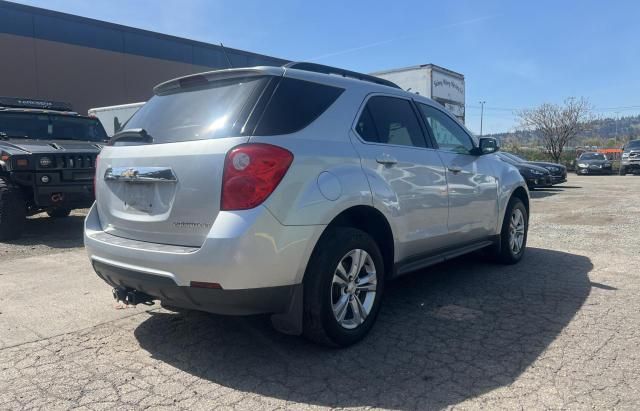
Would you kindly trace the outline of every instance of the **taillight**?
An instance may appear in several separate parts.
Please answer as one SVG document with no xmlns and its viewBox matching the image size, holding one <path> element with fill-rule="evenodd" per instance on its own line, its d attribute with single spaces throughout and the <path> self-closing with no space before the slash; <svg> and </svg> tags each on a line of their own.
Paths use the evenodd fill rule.
<svg viewBox="0 0 640 411">
<path fill-rule="evenodd" d="M 237 146 L 228 152 L 225 161 L 223 175 L 221 205 L 221 210 L 240 210 L 254 208 L 263 202 L 276 188 L 286 173 L 293 159 L 293 154 L 284 148 L 272 145 L 260 143 L 252 143 Z"/>
</svg>

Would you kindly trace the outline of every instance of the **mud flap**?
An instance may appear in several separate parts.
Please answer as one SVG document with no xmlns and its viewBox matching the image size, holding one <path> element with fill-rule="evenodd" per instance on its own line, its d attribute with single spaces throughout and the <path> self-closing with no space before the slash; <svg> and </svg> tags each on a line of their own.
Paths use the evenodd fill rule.
<svg viewBox="0 0 640 411">
<path fill-rule="evenodd" d="M 278 331 L 284 334 L 293 335 L 301 335 L 303 331 L 303 284 L 299 284 L 294 287 L 288 308 L 286 312 L 274 314 L 271 317 L 272 326 Z"/>
</svg>

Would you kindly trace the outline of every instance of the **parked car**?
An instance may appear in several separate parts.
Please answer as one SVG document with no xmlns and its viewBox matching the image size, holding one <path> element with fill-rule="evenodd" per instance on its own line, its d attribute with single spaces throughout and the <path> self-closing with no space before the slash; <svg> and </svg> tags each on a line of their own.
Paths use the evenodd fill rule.
<svg viewBox="0 0 640 411">
<path fill-rule="evenodd" d="M 362 339 L 375 323 L 387 280 L 482 248 L 502 263 L 513 264 L 521 260 L 527 241 L 529 198 L 525 182 L 515 168 L 491 155 L 499 148 L 494 138 L 475 139 L 452 115 L 430 99 L 404 91 L 391 82 L 357 73 L 309 63 L 292 63 L 283 67 L 261 67 L 223 70 L 187 76 L 157 85 L 152 98 L 131 118 L 126 129 L 113 136 L 100 155 L 96 180 L 97 200 L 85 220 L 85 245 L 96 273 L 113 287 L 116 298 L 133 304 L 158 299 L 163 305 L 236 315 L 271 313 L 273 326 L 286 333 L 303 334 L 318 343 L 345 347 Z"/>
<path fill-rule="evenodd" d="M 627 143 L 623 148 L 619 173 L 622 175 L 626 175 L 627 173 L 640 174 L 640 140 L 632 140 Z"/>
<path fill-rule="evenodd" d="M 96 157 L 108 137 L 98 120 L 74 113 L 68 103 L 18 98 L 0 97 L 0 241 L 18 238 L 22 233 L 26 216 L 46 211 L 51 217 L 67 217 L 72 209 L 90 207 L 94 200 L 93 183 Z"/>
<path fill-rule="evenodd" d="M 529 190 L 533 190 L 537 188 L 552 187 L 552 178 L 550 172 L 546 169 L 542 167 L 530 164 L 520 159 L 513 158 L 509 153 L 499 152 L 495 155 L 503 161 L 516 167 L 526 182 Z"/>
<path fill-rule="evenodd" d="M 585 152 L 580 155 L 576 162 L 576 174 L 612 174 L 612 163 L 604 154 L 595 152 Z"/>
<path fill-rule="evenodd" d="M 548 162 L 534 161 L 528 161 L 512 153 L 502 152 L 504 154 L 521 163 L 525 163 L 531 165 L 538 166 L 546 169 L 550 173 L 551 177 L 551 181 L 553 185 L 563 183 L 567 181 L 567 168 L 563 165 L 555 163 Z"/>
<path fill-rule="evenodd" d="M 125 124 L 138 109 L 144 105 L 144 102 L 139 102 L 135 103 L 104 107 L 92 108 L 88 110 L 88 116 L 95 117 L 100 121 L 109 137 L 113 136 L 116 132 L 120 131 Z"/>
</svg>

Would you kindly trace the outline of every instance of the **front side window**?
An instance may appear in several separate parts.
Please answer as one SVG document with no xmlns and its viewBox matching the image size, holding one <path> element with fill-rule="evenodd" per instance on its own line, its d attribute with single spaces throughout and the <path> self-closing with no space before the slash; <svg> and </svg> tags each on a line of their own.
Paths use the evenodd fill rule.
<svg viewBox="0 0 640 411">
<path fill-rule="evenodd" d="M 420 147 L 426 147 L 426 141 L 423 133 L 411 104 L 408 100 L 393 97 L 381 96 L 375 96 L 369 99 L 356 125 L 356 130 L 361 137 L 366 141 L 387 144 Z"/>
<path fill-rule="evenodd" d="M 441 150 L 453 152 L 461 154 L 470 154 L 474 147 L 471 139 L 465 131 L 454 121 L 443 112 L 430 106 L 418 103 L 418 105 L 423 116 Z"/>
</svg>

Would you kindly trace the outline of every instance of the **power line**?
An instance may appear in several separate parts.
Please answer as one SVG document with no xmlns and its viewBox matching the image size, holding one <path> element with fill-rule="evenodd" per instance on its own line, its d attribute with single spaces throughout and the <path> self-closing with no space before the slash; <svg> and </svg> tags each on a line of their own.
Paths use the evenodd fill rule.
<svg viewBox="0 0 640 411">
<path fill-rule="evenodd" d="M 497 107 L 474 105 L 466 105 L 465 107 L 468 109 L 475 109 L 487 111 L 509 111 L 513 112 L 516 111 L 532 109 L 534 107 L 522 107 L 518 108 L 512 107 L 513 108 L 501 107 Z M 596 107 L 591 110 L 594 111 L 599 112 L 610 111 L 621 111 L 636 110 L 640 110 L 640 105 L 631 105 L 629 106 L 607 107 Z"/>
</svg>

